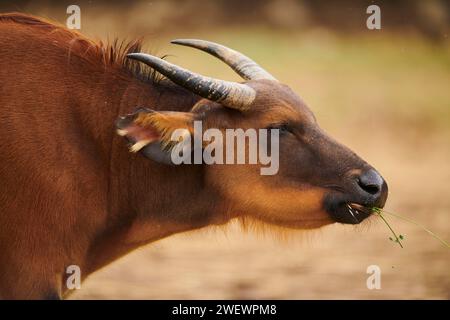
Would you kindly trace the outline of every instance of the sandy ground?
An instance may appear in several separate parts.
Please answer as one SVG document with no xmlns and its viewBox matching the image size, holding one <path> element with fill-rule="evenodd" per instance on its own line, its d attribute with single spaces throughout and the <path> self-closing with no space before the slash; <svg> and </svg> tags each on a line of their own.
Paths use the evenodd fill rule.
<svg viewBox="0 0 450 320">
<path fill-rule="evenodd" d="M 406 235 L 405 248 L 401 249 L 387 238 L 390 234 L 384 225 L 376 218 L 359 226 L 334 225 L 312 232 L 293 232 L 286 241 L 271 235 L 262 236 L 254 233 L 243 233 L 235 224 L 226 229 L 200 231 L 173 236 L 138 250 L 91 276 L 71 298 L 76 299 L 102 299 L 106 298 L 135 299 L 347 299 L 355 298 L 370 299 L 450 299 L 450 251 L 421 230 L 404 222 L 390 219 L 398 232 Z M 370 138 L 368 133 L 356 135 L 353 131 L 336 134 L 377 166 L 390 183 L 390 197 L 387 207 L 392 211 L 402 213 L 419 221 L 446 239 L 450 239 L 449 224 L 450 201 L 448 190 L 450 175 L 449 165 L 450 155 L 448 136 L 429 137 L 427 142 L 422 142 L 412 137 L 388 136 L 381 132 L 378 139 L 369 144 L 363 142 Z M 381 269 L 381 290 L 369 290 L 366 285 L 368 265 L 378 265 Z M 384 146 L 383 153 L 375 152 Z"/>
</svg>

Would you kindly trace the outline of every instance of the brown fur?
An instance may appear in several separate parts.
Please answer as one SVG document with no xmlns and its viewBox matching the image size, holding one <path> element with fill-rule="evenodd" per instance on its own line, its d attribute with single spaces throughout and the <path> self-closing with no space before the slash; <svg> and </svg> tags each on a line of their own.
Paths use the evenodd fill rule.
<svg viewBox="0 0 450 320">
<path fill-rule="evenodd" d="M 69 62 L 71 56 L 76 56 L 91 64 L 114 68 L 129 72 L 134 76 L 140 79 L 156 83 L 162 80 L 162 76 L 151 68 L 147 66 L 126 58 L 127 53 L 142 51 L 143 42 L 142 39 L 134 39 L 128 42 L 115 39 L 110 42 L 94 41 L 85 37 L 75 30 L 70 30 L 55 22 L 44 19 L 18 13 L 0 14 L 0 23 L 13 23 L 25 27 L 31 28 L 32 32 L 41 32 L 51 37 L 53 43 L 59 47 L 65 49 L 67 53 Z"/>
<path fill-rule="evenodd" d="M 167 84 L 142 81 L 124 58 L 126 52 L 139 50 L 139 41 L 120 47 L 117 42 L 111 45 L 98 44 L 64 28 L 33 17 L 19 14 L 0 15 L 0 132 L 1 136 L 0 199 L 0 298 L 44 298 L 52 294 L 62 297 L 66 291 L 63 281 L 66 267 L 72 264 L 80 265 L 84 277 L 107 263 L 144 243 L 168 235 L 181 229 L 196 228 L 208 222 L 193 217 L 200 206 L 194 189 L 184 197 L 164 200 L 173 191 L 173 181 L 187 181 L 190 173 L 180 174 L 158 166 L 149 166 L 147 159 L 129 154 L 120 137 L 115 134 L 114 124 L 118 116 L 129 112 L 141 104 L 158 109 L 162 106 L 173 109 L 190 108 L 197 98 L 183 89 Z M 182 203 L 184 218 L 179 220 L 155 217 L 158 228 L 143 241 L 140 235 L 135 240 L 129 230 L 136 230 L 140 217 L 155 211 L 176 215 Z M 154 181 L 154 187 L 144 188 L 148 181 Z M 155 204 L 148 200 L 149 196 L 160 201 Z M 142 198 L 143 205 L 137 207 Z"/>
</svg>

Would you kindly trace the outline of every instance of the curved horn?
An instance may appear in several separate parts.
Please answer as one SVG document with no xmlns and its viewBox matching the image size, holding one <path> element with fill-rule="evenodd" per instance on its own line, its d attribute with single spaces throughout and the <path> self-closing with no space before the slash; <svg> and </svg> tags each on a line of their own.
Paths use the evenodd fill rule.
<svg viewBox="0 0 450 320">
<path fill-rule="evenodd" d="M 243 54 L 222 45 L 212 42 L 203 40 L 191 39 L 179 39 L 171 41 L 171 43 L 195 48 L 211 54 L 224 62 L 228 65 L 243 78 L 247 80 L 252 80 L 267 79 L 277 81 L 273 76 L 251 59 Z"/>
<path fill-rule="evenodd" d="M 177 84 L 187 89 L 196 94 L 213 101 L 219 102 L 228 107 L 241 110 L 247 110 L 249 106 L 254 100 L 256 96 L 255 90 L 247 85 L 238 83 L 215 79 L 201 75 L 175 65 L 164 60 L 148 54 L 138 53 L 129 53 L 127 57 L 144 63 L 150 66 Z"/>
</svg>

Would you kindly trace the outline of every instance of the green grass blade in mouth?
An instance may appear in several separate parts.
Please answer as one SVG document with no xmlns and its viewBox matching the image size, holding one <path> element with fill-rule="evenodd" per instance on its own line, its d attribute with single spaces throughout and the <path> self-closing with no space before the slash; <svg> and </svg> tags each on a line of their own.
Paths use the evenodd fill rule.
<svg viewBox="0 0 450 320">
<path fill-rule="evenodd" d="M 413 224 L 417 226 L 422 229 L 440 242 L 445 246 L 448 248 L 450 248 L 450 244 L 438 236 L 433 232 L 427 228 L 413 220 L 388 211 L 383 210 L 382 209 L 383 213 L 388 214 L 399 219 L 401 219 L 405 221 Z"/>
<path fill-rule="evenodd" d="M 397 235 L 393 229 L 383 215 L 380 208 L 375 208 L 374 207 L 373 212 L 380 217 L 387 226 L 393 235 L 395 239 L 395 243 L 396 242 L 401 246 L 399 247 L 403 248 L 401 241 L 403 238 L 403 236 L 397 236 Z"/>
<path fill-rule="evenodd" d="M 413 224 L 417 226 L 422 229 L 433 237 L 444 245 L 445 247 L 450 248 L 450 244 L 438 236 L 433 232 L 427 228 L 413 220 L 409 218 L 384 210 L 383 209 L 374 207 L 373 209 L 372 207 L 372 212 L 380 216 L 385 222 L 388 226 L 391 231 L 392 232 L 393 232 L 392 228 L 388 225 L 386 220 L 383 216 L 382 214 L 387 214 L 389 215 L 405 221 Z"/>
</svg>

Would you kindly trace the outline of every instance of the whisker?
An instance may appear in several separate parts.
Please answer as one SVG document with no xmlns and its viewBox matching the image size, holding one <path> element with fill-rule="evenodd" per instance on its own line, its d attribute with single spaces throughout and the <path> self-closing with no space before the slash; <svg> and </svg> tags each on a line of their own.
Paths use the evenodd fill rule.
<svg viewBox="0 0 450 320">
<path fill-rule="evenodd" d="M 355 216 L 352 209 L 348 209 L 350 210 L 348 211 L 357 223 L 361 222 L 355 217 Z"/>
</svg>

